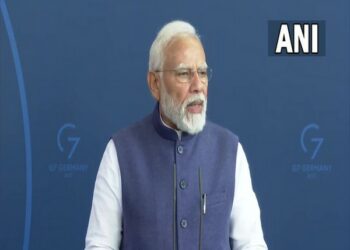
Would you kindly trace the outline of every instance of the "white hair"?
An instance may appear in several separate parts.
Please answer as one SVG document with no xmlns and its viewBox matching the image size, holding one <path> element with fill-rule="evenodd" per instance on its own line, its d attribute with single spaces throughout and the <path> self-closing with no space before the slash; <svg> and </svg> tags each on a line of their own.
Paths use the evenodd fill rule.
<svg viewBox="0 0 350 250">
<path fill-rule="evenodd" d="M 206 118 L 207 100 L 203 93 L 194 94 L 186 99 L 183 103 L 176 103 L 176 101 L 166 90 L 165 86 L 161 85 L 160 87 L 161 95 L 160 102 L 160 106 L 165 116 L 171 120 L 176 126 L 180 130 L 186 132 L 190 134 L 194 134 L 198 133 L 203 130 L 206 122 Z M 186 108 L 190 103 L 198 101 L 203 102 L 203 107 L 201 113 L 192 114 L 186 111 Z"/>
<path fill-rule="evenodd" d="M 190 23 L 183 21 L 179 20 L 175 20 L 164 25 L 157 35 L 151 46 L 149 54 L 149 71 L 161 70 L 163 66 L 164 60 L 165 60 L 164 51 L 167 46 L 173 39 L 177 37 L 188 36 L 194 37 L 200 41 L 200 38 L 195 29 Z"/>
</svg>

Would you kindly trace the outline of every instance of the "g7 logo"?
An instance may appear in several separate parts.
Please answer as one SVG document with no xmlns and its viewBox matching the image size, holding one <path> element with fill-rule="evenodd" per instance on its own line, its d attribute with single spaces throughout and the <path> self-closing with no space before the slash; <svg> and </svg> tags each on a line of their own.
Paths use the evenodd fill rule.
<svg viewBox="0 0 350 250">
<path fill-rule="evenodd" d="M 61 152 L 64 152 L 64 148 L 63 148 L 61 139 L 63 131 L 68 128 L 75 129 L 76 127 L 75 125 L 70 123 L 66 123 L 60 128 L 57 134 L 57 143 L 58 147 Z M 80 137 L 68 137 L 67 139 L 72 145 L 68 155 L 68 159 L 71 159 L 77 147 L 80 140 Z"/>
<path fill-rule="evenodd" d="M 301 146 L 304 152 L 307 153 L 308 151 L 306 146 L 305 145 L 305 133 L 312 129 L 317 130 L 319 130 L 319 126 L 317 124 L 313 123 L 308 125 L 303 129 L 300 139 Z M 311 138 L 311 140 L 316 145 L 311 156 L 311 160 L 313 160 L 315 159 L 322 144 L 324 140 L 324 138 L 318 137 Z"/>
</svg>

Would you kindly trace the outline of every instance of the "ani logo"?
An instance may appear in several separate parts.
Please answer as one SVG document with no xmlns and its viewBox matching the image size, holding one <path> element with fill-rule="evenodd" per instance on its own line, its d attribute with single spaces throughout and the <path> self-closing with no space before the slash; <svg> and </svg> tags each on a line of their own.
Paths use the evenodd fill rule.
<svg viewBox="0 0 350 250">
<path fill-rule="evenodd" d="M 68 129 L 75 129 L 76 127 L 74 124 L 70 123 L 66 123 L 60 128 L 57 134 L 57 145 L 60 151 L 63 152 L 65 151 L 63 146 L 62 143 L 63 132 Z M 80 139 L 80 137 L 72 137 L 70 136 L 65 139 L 70 143 L 70 147 L 68 156 L 68 160 L 70 160 L 72 157 L 79 143 Z"/>
<path fill-rule="evenodd" d="M 310 123 L 304 127 L 301 131 L 300 138 L 300 145 L 302 150 L 307 156 L 308 160 L 304 160 L 300 163 L 295 163 L 291 165 L 291 172 L 297 174 L 305 175 L 309 179 L 320 179 L 321 175 L 330 174 L 332 171 L 332 165 L 327 163 L 323 163 L 321 159 L 325 157 L 320 157 L 322 150 L 320 149 L 324 146 L 325 142 L 324 137 L 318 135 L 320 130 L 321 130 L 319 125 L 315 123 Z"/>
<path fill-rule="evenodd" d="M 270 20 L 268 23 L 268 52 L 269 56 L 325 56 L 325 47 L 326 41 L 325 36 L 326 24 L 324 20 L 288 20 L 290 21 L 282 20 Z"/>
</svg>

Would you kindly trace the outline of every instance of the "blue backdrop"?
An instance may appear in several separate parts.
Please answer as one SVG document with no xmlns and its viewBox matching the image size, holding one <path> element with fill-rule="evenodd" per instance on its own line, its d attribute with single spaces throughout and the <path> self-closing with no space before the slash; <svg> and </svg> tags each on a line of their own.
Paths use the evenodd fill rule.
<svg viewBox="0 0 350 250">
<path fill-rule="evenodd" d="M 188 20 L 199 30 L 206 50 L 208 63 L 215 71 L 209 89 L 208 117 L 238 134 L 245 149 L 250 163 L 253 182 L 262 211 L 262 221 L 266 240 L 270 250 L 350 250 L 350 170 L 349 166 L 350 24 L 350 4 L 348 0 L 322 1 L 318 0 L 216 1 L 143 1 L 79 0 L 43 1 L 0 0 L 0 249 L 42 250 L 83 249 L 95 179 L 102 153 L 111 134 L 151 112 L 154 104 L 146 83 L 148 51 L 156 33 L 163 24 L 174 19 Z M 273 20 L 322 20 L 325 25 L 325 56 L 268 56 L 269 24 Z"/>
</svg>

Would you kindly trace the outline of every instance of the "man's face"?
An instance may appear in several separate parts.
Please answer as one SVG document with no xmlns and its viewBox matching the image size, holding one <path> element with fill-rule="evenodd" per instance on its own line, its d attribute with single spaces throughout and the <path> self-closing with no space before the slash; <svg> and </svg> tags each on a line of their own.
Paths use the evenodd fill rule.
<svg viewBox="0 0 350 250">
<path fill-rule="evenodd" d="M 172 41 L 165 50 L 165 59 L 163 67 L 163 71 L 160 84 L 160 103 L 162 116 L 165 122 L 171 126 L 181 130 L 192 134 L 197 133 L 203 129 L 205 123 L 207 92 L 208 84 L 200 79 L 199 75 L 195 72 L 191 80 L 185 83 L 180 81 L 177 73 L 171 70 L 191 69 L 192 71 L 196 71 L 199 69 L 204 69 L 207 67 L 204 50 L 200 42 L 196 39 L 192 37 L 179 37 Z"/>
</svg>

